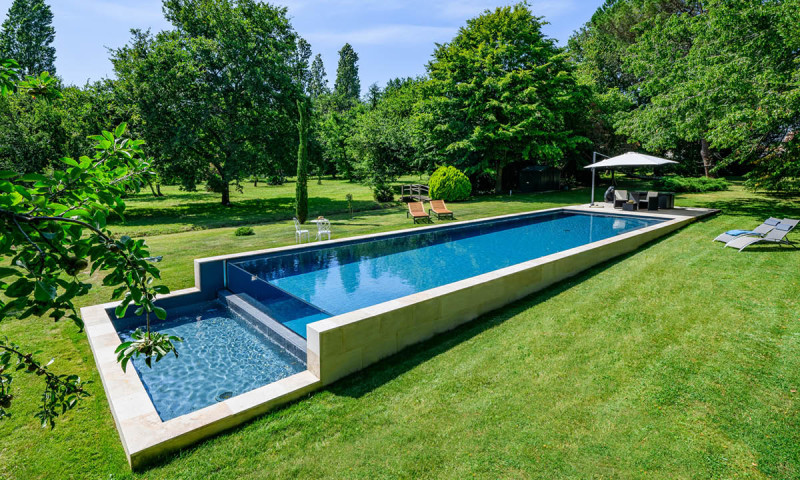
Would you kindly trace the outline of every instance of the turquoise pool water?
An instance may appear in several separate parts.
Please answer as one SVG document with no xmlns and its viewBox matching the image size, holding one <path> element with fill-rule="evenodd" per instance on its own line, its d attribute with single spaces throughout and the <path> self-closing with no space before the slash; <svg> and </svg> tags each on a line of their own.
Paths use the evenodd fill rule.
<svg viewBox="0 0 800 480">
<path fill-rule="evenodd" d="M 288 353 L 245 320 L 218 302 L 198 306 L 190 312 L 153 326 L 160 332 L 180 336 L 184 341 L 177 344 L 179 358 L 169 355 L 149 369 L 142 359 L 135 359 L 133 363 L 161 419 L 165 421 L 207 406 L 229 397 L 238 395 L 305 370 L 305 364 Z M 118 331 L 123 342 L 129 340 L 133 328 Z"/>
<path fill-rule="evenodd" d="M 235 292 L 245 292 L 260 301 L 266 313 L 305 338 L 307 324 L 331 316 L 345 313 L 604 239 L 659 223 L 665 220 L 655 218 L 558 211 L 550 213 L 530 215 L 410 233 L 330 247 L 317 245 L 303 251 L 269 255 L 251 260 L 228 263 L 228 288 Z"/>
</svg>

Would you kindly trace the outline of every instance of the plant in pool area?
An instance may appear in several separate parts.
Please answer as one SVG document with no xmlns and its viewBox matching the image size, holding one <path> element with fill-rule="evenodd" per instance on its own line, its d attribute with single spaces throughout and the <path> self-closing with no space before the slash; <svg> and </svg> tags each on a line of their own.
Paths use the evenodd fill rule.
<svg viewBox="0 0 800 480">
<path fill-rule="evenodd" d="M 388 202 L 392 202 L 394 199 L 394 195 L 392 189 L 388 184 L 383 183 L 379 183 L 373 186 L 373 191 L 374 197 L 376 201 L 385 203 Z"/>
<path fill-rule="evenodd" d="M 234 233 L 235 236 L 245 236 L 254 235 L 255 233 L 252 227 L 244 226 L 236 229 Z"/>
<path fill-rule="evenodd" d="M 353 195 L 351 193 L 347 193 L 349 194 L 346 194 L 346 198 L 348 206 L 350 217 L 352 217 L 353 211 L 353 207 L 352 203 L 353 199 Z"/>
<path fill-rule="evenodd" d="M 122 200 L 127 190 L 137 190 L 143 178 L 149 175 L 150 167 L 141 149 L 142 141 L 124 138 L 127 126 L 123 123 L 112 132 L 105 131 L 93 137 L 95 152 L 94 157 L 63 158 L 62 166 L 47 174 L 33 173 L 22 175 L 12 171 L 0 171 L 0 281 L 0 320 L 11 317 L 22 319 L 47 315 L 55 321 L 66 317 L 82 328 L 83 322 L 73 301 L 89 291 L 92 285 L 77 278 L 91 266 L 90 272 L 109 271 L 103 281 L 103 285 L 115 287 L 111 298 L 123 298 L 117 314 L 122 316 L 130 304 L 137 305 L 137 315 L 153 313 L 162 320 L 167 313 L 153 303 L 156 293 L 169 293 L 167 286 L 152 284 L 160 275 L 158 269 L 148 261 L 149 252 L 144 240 L 134 240 L 127 236 L 115 238 L 106 227 L 106 219 L 111 215 L 122 215 L 126 206 Z M 38 413 L 43 425 L 53 426 L 56 417 L 74 407 L 80 398 L 89 395 L 81 378 L 74 375 L 57 375 L 50 372 L 49 365 L 41 363 L 31 354 L 5 338 L 0 343 L 0 418 L 10 415 L 12 371 L 24 371 L 42 378 L 45 384 Z M 16 63 L 0 60 L 0 82 L 3 94 L 30 94 L 45 102 L 59 95 L 49 80 L 30 76 L 23 82 L 18 81 Z M 148 326 L 144 341 L 126 354 L 159 359 L 166 353 L 175 350 L 174 343 L 179 338 L 151 333 Z"/>
<path fill-rule="evenodd" d="M 471 193 L 472 187 L 468 177 L 455 167 L 449 166 L 444 166 L 438 168 L 431 176 L 429 181 L 431 198 L 439 200 L 443 200 L 452 202 L 466 200 Z"/>
</svg>

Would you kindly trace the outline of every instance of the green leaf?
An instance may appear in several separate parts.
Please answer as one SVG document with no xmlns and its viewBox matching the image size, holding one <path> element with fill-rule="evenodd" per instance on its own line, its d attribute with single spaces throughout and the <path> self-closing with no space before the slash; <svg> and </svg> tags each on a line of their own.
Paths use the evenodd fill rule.
<svg viewBox="0 0 800 480">
<path fill-rule="evenodd" d="M 114 136 L 118 138 L 122 136 L 125 132 L 127 128 L 127 123 L 123 122 L 116 127 L 114 131 Z"/>
<path fill-rule="evenodd" d="M 41 281 L 37 281 L 36 284 L 34 294 L 34 298 L 39 301 L 46 302 L 53 300 L 56 296 L 57 292 L 55 285 L 47 284 Z"/>
<path fill-rule="evenodd" d="M 78 167 L 79 165 L 77 161 L 72 158 L 66 157 L 65 157 L 61 159 L 62 162 L 70 166 L 74 167 Z"/>
<path fill-rule="evenodd" d="M 0 278 L 4 278 L 11 275 L 21 275 L 20 271 L 13 268 L 5 267 L 0 267 Z"/>
<path fill-rule="evenodd" d="M 166 319 L 167 314 L 166 310 L 160 307 L 156 306 L 154 306 L 153 311 L 159 320 L 163 320 Z"/>
<path fill-rule="evenodd" d="M 34 283 L 29 280 L 25 278 L 20 278 L 10 285 L 8 287 L 5 291 L 5 295 L 9 297 L 21 297 L 26 296 L 33 292 L 35 287 Z"/>
</svg>

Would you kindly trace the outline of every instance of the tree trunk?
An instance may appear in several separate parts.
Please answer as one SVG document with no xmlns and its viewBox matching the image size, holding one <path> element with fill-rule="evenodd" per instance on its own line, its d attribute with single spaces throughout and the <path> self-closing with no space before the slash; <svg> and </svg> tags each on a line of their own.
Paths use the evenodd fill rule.
<svg viewBox="0 0 800 480">
<path fill-rule="evenodd" d="M 498 161 L 496 164 L 496 193 L 503 193 L 503 165 Z"/>
<path fill-rule="evenodd" d="M 707 140 L 703 138 L 700 142 L 701 144 L 701 156 L 703 163 L 704 170 L 704 174 L 706 177 L 710 177 L 710 170 L 712 166 L 712 158 Z"/>
<path fill-rule="evenodd" d="M 254 180 L 253 188 L 257 187 L 258 181 L 258 177 L 255 177 Z"/>
<path fill-rule="evenodd" d="M 225 206 L 229 206 L 231 205 L 230 198 L 230 187 L 228 183 L 227 182 L 223 182 L 221 195 L 222 193 L 222 205 Z"/>
<path fill-rule="evenodd" d="M 157 195 L 158 197 L 162 197 L 165 195 L 161 192 L 160 187 L 160 183 L 156 183 L 156 189 Z"/>
<path fill-rule="evenodd" d="M 150 189 L 152 194 L 154 197 L 158 197 L 159 196 L 154 188 L 153 183 L 148 180 L 147 179 L 147 183 Z"/>
</svg>

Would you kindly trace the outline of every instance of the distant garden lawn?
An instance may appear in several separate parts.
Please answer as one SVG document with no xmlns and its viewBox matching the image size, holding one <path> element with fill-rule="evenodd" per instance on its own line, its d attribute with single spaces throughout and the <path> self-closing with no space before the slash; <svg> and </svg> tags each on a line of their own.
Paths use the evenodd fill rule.
<svg viewBox="0 0 800 480">
<path fill-rule="evenodd" d="M 736 186 L 730 191 L 678 196 L 678 205 L 721 208 L 724 213 L 689 226 L 630 255 L 602 265 L 451 332 L 414 347 L 296 403 L 190 449 L 143 473 L 130 473 L 85 337 L 72 324 L 5 320 L 0 332 L 58 359 L 52 369 L 76 372 L 94 381 L 91 397 L 62 418 L 53 431 L 41 429 L 32 415 L 39 385 L 25 375 L 15 379 L 16 407 L 13 418 L 0 422 L 0 478 L 405 478 L 610 477 L 791 478 L 800 476 L 800 255 L 800 249 L 757 245 L 740 254 L 710 240 L 722 230 L 754 226 L 768 216 L 800 218 L 799 199 L 758 196 Z M 144 195 L 130 200 L 132 225 L 114 227 L 120 232 L 147 234 L 153 254 L 164 255 L 162 274 L 172 289 L 193 285 L 192 258 L 288 244 L 295 240 L 282 194 L 262 198 L 253 194 L 290 187 L 248 187 L 230 211 L 216 205 L 200 215 L 202 197 L 171 196 L 156 201 Z M 369 191 L 355 185 L 326 181 L 327 199 L 311 189 L 310 215 L 326 214 L 332 218 L 334 238 L 409 227 L 401 206 L 331 215 L 351 190 L 363 207 L 371 209 Z M 587 189 L 556 193 L 484 197 L 451 206 L 459 220 L 587 202 Z M 105 302 L 110 292 L 99 288 L 83 299 L 86 304 Z M 236 237 L 233 226 L 253 223 L 255 235 Z M 182 229 L 205 229 L 165 235 Z M 182 204 L 182 214 L 169 213 Z M 160 212 L 158 202 L 171 207 Z"/>
</svg>

